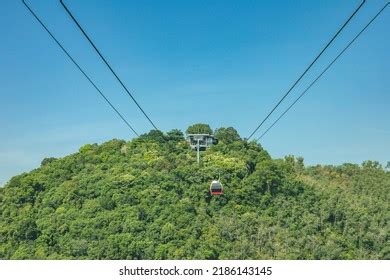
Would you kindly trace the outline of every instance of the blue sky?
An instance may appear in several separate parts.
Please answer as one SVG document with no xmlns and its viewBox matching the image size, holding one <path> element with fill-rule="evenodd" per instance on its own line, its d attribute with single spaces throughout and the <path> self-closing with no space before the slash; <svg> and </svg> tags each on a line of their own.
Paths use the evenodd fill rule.
<svg viewBox="0 0 390 280">
<path fill-rule="evenodd" d="M 248 136 L 357 6 L 361 1 L 248 1 L 84 1 L 66 0 L 67 4 L 139 102 L 163 131 L 178 128 L 184 130 L 194 122 L 207 122 L 214 128 L 233 125 L 243 137 Z M 27 11 L 20 1 L 2 0 L 0 12 L 0 186 L 12 176 L 39 166 L 42 159 L 50 156 L 59 157 L 75 152 L 85 143 L 99 143 L 114 138 L 129 139 L 134 137 Z M 338 164 L 344 162 L 360 163 L 367 159 L 377 160 L 383 164 L 390 160 L 390 38 L 389 34 L 390 12 L 389 7 L 335 65 L 261 142 L 274 158 L 292 154 L 304 157 L 307 164 Z M 47 25 L 99 86 L 140 133 L 147 132 L 151 127 L 102 63 L 62 8 L 58 1 L 30 0 L 30 4 Z M 361 29 L 386 1 L 372 0 L 367 2 L 350 24 L 276 113 L 280 112 L 303 90 L 349 40 Z M 275 114 L 264 128 L 276 118 Z"/>
</svg>

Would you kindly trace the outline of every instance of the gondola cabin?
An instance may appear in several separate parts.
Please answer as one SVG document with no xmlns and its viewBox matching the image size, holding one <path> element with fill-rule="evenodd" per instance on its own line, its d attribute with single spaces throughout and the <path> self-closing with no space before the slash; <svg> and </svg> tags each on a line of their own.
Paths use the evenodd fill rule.
<svg viewBox="0 0 390 280">
<path fill-rule="evenodd" d="M 223 194 L 223 188 L 221 183 L 217 180 L 213 180 L 211 183 L 210 188 L 210 194 L 213 195 L 219 195 Z"/>
</svg>

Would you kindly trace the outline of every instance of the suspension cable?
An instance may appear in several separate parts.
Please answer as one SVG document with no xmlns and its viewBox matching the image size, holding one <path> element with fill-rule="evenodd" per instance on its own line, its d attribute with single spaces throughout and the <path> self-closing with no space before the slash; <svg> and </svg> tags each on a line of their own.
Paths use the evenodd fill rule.
<svg viewBox="0 0 390 280">
<path fill-rule="evenodd" d="M 23 3 L 29 11 L 35 18 L 57 44 L 78 69 L 93 86 L 98 92 L 101 96 L 109 105 L 136 136 L 140 136 L 124 117 L 115 107 L 109 100 L 96 85 L 81 67 L 69 53 L 56 38 L 52 33 L 40 19 L 36 14 L 25 1 L 26 0 L 22 0 Z"/>
<path fill-rule="evenodd" d="M 67 13 L 83 34 L 92 46 L 103 61 L 121 85 L 122 87 L 131 98 L 136 105 L 147 119 L 153 127 L 157 130 L 159 130 L 158 129 L 151 119 L 136 100 L 134 96 L 133 96 L 113 69 L 99 50 L 85 31 L 62 0 L 59 1 Z"/>
<path fill-rule="evenodd" d="M 298 83 L 314 64 L 320 57 L 336 38 L 345 27 L 356 14 L 364 4 L 366 0 L 363 0 L 361 3 L 355 10 L 352 14 L 331 39 L 325 46 L 321 51 L 300 76 L 293 84 L 289 89 L 273 108 L 250 135 L 247 139 L 248 140 L 253 136 L 264 123 L 271 115 L 282 102 L 289 94 L 292 90 Z"/>
<path fill-rule="evenodd" d="M 389 1 L 388 3 L 384 5 L 382 9 L 374 16 L 358 34 L 350 41 L 347 45 L 334 59 L 316 78 L 295 100 L 272 124 L 261 136 L 257 138 L 258 142 L 262 137 L 266 135 L 270 129 L 272 129 L 281 118 L 299 101 L 307 92 L 329 69 L 340 57 L 358 38 L 376 19 L 390 3 Z"/>
</svg>

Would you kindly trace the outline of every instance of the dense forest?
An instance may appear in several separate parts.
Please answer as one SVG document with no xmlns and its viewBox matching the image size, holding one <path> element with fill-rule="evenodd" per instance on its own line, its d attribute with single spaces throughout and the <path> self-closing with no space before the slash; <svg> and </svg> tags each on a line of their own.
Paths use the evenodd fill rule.
<svg viewBox="0 0 390 280">
<path fill-rule="evenodd" d="M 258 143 L 242 140 L 234 128 L 221 128 L 213 131 L 219 142 L 201 154 L 201 163 L 197 165 L 195 152 L 191 150 L 182 131 L 174 130 L 164 134 L 155 130 L 129 141 L 115 139 L 102 144 L 86 144 L 78 152 L 63 158 L 45 158 L 38 169 L 13 177 L 0 191 L 0 259 L 390 259 L 389 231 L 389 212 L 390 173 L 377 162 L 368 160 L 362 164 L 345 164 L 338 166 L 315 166 L 305 167 L 303 159 L 290 156 L 274 160 Z M 224 195 L 211 197 L 208 190 L 211 180 L 219 178 L 224 187 Z M 213 132 L 207 125 L 193 125 L 186 133 Z"/>
</svg>

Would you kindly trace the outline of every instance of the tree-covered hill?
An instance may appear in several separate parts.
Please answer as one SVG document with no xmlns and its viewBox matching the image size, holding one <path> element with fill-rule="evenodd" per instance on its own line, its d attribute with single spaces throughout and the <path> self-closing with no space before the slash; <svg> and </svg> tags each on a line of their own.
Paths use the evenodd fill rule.
<svg viewBox="0 0 390 280">
<path fill-rule="evenodd" d="M 215 130 L 219 143 L 201 154 L 201 165 L 196 164 L 196 153 L 192 152 L 181 131 L 175 130 L 165 134 L 155 130 L 131 141 L 113 140 L 100 145 L 94 144 L 81 147 L 79 152 L 60 159 L 50 158 L 44 159 L 40 167 L 28 173 L 13 177 L 0 191 L 0 259 L 390 259 L 389 230 L 389 208 L 390 174 L 377 163 L 368 161 L 360 165 L 323 166 L 305 167 L 302 159 L 289 156 L 283 159 L 273 159 L 258 143 L 243 141 L 232 127 Z M 212 197 L 208 191 L 210 181 L 219 177 L 224 187 L 224 195 Z M 199 133 L 202 129 L 198 125 L 187 131 Z"/>
</svg>

